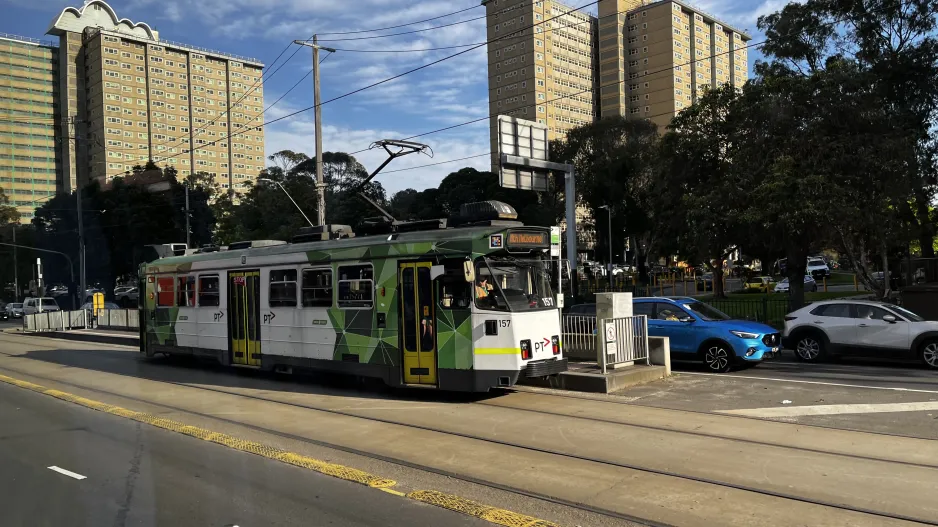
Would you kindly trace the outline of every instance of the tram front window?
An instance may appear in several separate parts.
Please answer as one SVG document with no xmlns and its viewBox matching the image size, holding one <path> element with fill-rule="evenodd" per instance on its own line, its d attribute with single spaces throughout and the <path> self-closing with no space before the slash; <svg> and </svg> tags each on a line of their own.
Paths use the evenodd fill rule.
<svg viewBox="0 0 938 527">
<path fill-rule="evenodd" d="M 526 311 L 555 308 L 554 299 L 546 266 L 542 260 L 522 260 L 510 258 L 486 258 L 479 260 L 477 264 L 475 290 L 476 306 L 482 309 L 508 311 Z"/>
</svg>

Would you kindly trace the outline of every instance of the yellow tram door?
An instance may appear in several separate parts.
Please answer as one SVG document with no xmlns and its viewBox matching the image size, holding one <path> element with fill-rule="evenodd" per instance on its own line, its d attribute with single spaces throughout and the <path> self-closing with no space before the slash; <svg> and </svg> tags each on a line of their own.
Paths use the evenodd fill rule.
<svg viewBox="0 0 938 527">
<path fill-rule="evenodd" d="M 261 363 L 260 324 L 260 271 L 241 271 L 228 273 L 228 293 L 229 337 L 231 353 L 231 363 L 235 365 L 255 366 L 259 367 Z"/>
<path fill-rule="evenodd" d="M 430 272 L 432 263 L 428 262 L 399 263 L 400 321 L 404 382 L 408 384 L 418 384 L 435 385 L 437 381 L 436 328 L 435 312 L 433 298 L 433 284 Z"/>
</svg>

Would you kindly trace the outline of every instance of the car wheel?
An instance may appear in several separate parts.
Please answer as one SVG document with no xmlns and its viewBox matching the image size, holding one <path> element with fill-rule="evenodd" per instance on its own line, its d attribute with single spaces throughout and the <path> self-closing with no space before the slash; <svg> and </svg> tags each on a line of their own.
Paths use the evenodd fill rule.
<svg viewBox="0 0 938 527">
<path fill-rule="evenodd" d="M 725 373 L 731 370 L 733 353 L 728 346 L 722 343 L 714 343 L 708 345 L 703 351 L 703 361 L 708 370 L 715 373 Z"/>
<path fill-rule="evenodd" d="M 808 362 L 818 361 L 824 354 L 824 340 L 814 333 L 803 334 L 796 342 L 795 349 L 795 356 L 797 360 Z"/>
<path fill-rule="evenodd" d="M 921 357 L 925 364 L 932 368 L 938 369 L 938 340 L 928 340 L 922 346 Z"/>
</svg>

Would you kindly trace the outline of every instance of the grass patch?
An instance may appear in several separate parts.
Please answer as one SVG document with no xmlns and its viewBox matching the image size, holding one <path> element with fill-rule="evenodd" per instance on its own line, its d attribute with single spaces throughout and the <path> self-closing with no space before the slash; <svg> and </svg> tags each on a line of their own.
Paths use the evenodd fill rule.
<svg viewBox="0 0 938 527">
<path fill-rule="evenodd" d="M 854 285 L 854 273 L 846 272 L 832 271 L 830 278 L 828 278 L 827 283 L 829 285 Z M 822 282 L 818 280 L 819 287 L 822 287 Z"/>
</svg>

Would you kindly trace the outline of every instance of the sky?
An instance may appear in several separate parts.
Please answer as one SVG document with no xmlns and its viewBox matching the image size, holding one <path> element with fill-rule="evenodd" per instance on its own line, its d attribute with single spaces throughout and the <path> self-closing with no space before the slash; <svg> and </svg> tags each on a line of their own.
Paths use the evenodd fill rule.
<svg viewBox="0 0 938 527">
<path fill-rule="evenodd" d="M 470 48 L 421 51 L 425 49 L 485 42 L 485 11 L 478 0 L 429 0 L 413 2 L 405 0 L 115 0 L 108 2 L 119 17 L 146 23 L 159 32 L 161 38 L 257 59 L 268 66 L 264 81 L 265 123 L 312 106 L 311 50 L 291 44 L 294 39 L 307 40 L 314 34 L 320 35 L 321 45 L 337 48 L 336 54 L 322 53 L 321 90 L 325 101 Z M 354 152 L 368 148 L 375 140 L 404 138 L 485 117 L 488 112 L 486 49 L 485 45 L 401 78 L 322 105 L 323 151 Z M 436 186 L 447 174 L 466 166 L 489 170 L 488 121 L 484 121 L 415 139 L 432 147 L 433 159 L 418 153 L 394 160 L 376 179 L 391 193 L 407 188 L 423 189 Z M 42 39 L 51 21 L 67 6 L 81 7 L 81 0 L 0 0 L 5 12 L 0 25 L 0 32 Z M 780 10 L 785 0 L 703 0 L 690 3 L 753 36 L 753 43 L 763 40 L 755 25 L 758 16 Z M 314 154 L 313 111 L 309 110 L 265 126 L 266 155 L 285 149 Z M 381 149 L 362 152 L 355 156 L 371 172 L 387 157 Z M 419 24 L 371 33 L 334 34 L 408 24 L 465 9 L 462 13 Z M 424 30 L 429 30 L 383 38 L 360 37 Z M 750 48 L 750 61 L 761 59 L 758 48 Z M 566 0 L 574 8 L 593 0 Z M 472 156 L 481 156 L 448 164 L 444 162 Z M 402 53 L 385 53 L 389 50 L 408 50 Z M 584 9 L 595 14 L 595 5 Z"/>
</svg>

